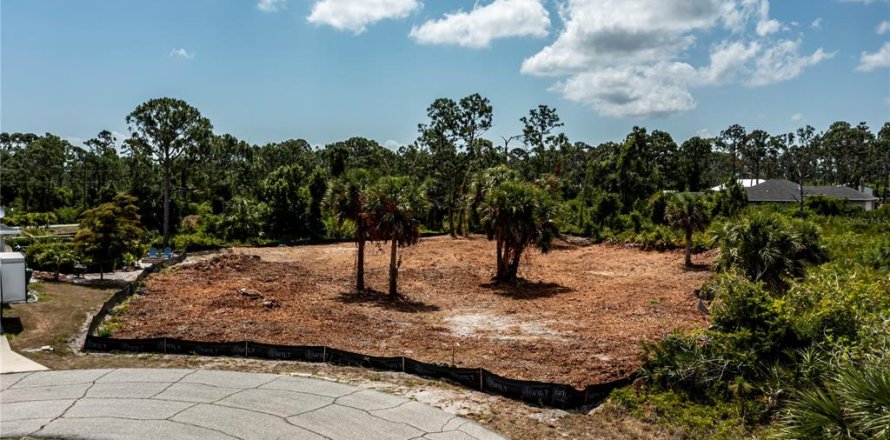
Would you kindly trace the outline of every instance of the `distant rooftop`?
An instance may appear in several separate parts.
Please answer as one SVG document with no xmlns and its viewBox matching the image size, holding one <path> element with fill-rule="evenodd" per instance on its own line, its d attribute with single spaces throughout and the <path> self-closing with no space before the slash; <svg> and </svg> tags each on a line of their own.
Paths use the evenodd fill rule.
<svg viewBox="0 0 890 440">
<path fill-rule="evenodd" d="M 785 179 L 770 179 L 756 185 L 746 188 L 748 200 L 752 202 L 800 202 L 800 188 L 798 184 Z M 803 197 L 814 196 L 824 196 L 849 200 L 850 201 L 877 201 L 878 197 L 844 186 L 804 186 Z"/>
</svg>

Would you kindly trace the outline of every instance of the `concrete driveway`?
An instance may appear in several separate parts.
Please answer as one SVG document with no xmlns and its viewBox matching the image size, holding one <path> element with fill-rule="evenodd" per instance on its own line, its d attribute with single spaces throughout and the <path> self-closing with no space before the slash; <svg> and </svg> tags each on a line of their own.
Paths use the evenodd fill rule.
<svg viewBox="0 0 890 440">
<path fill-rule="evenodd" d="M 27 436 L 61 438 L 113 439 L 300 439 L 365 440 L 388 439 L 481 440 L 503 438 L 472 422 L 421 403 L 395 396 L 343 384 L 301 377 L 221 371 L 172 369 L 109 369 L 105 370 L 70 370 L 4 374 L 0 378 L 0 437 Z"/>
</svg>

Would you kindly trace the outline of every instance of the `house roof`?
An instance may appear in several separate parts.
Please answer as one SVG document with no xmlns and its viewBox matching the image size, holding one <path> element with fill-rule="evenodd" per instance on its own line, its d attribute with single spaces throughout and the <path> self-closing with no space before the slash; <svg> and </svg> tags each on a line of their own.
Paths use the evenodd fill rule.
<svg viewBox="0 0 890 440">
<path fill-rule="evenodd" d="M 0 235 L 18 235 L 22 232 L 20 228 L 16 228 L 10 227 L 4 224 L 0 223 Z"/>
<path fill-rule="evenodd" d="M 741 187 L 746 188 L 752 187 L 762 183 L 767 180 L 761 179 L 737 179 L 737 182 Z M 726 188 L 726 184 L 721 184 L 710 189 L 713 191 L 721 191 Z"/>
<path fill-rule="evenodd" d="M 752 187 L 746 188 L 748 200 L 752 202 L 800 202 L 800 190 L 798 184 L 784 179 L 770 179 Z M 804 186 L 804 197 L 819 195 L 855 201 L 873 201 L 878 200 L 878 198 L 845 186 Z"/>
<path fill-rule="evenodd" d="M 818 195 L 844 199 L 852 201 L 875 201 L 879 199 L 872 195 L 867 194 L 845 186 L 815 186 L 811 187 L 805 187 L 805 192 L 807 196 Z"/>
<path fill-rule="evenodd" d="M 759 184 L 746 189 L 748 200 L 752 202 L 800 202 L 800 192 L 798 184 L 784 179 L 771 179 Z"/>
</svg>

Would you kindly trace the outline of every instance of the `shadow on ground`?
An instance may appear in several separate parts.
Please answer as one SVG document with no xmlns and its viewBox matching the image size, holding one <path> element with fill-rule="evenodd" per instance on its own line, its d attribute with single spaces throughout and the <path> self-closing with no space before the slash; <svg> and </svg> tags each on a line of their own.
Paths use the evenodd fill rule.
<svg viewBox="0 0 890 440">
<path fill-rule="evenodd" d="M 2 316 L 0 319 L 0 327 L 2 327 L 2 333 L 6 334 L 17 335 L 23 331 L 23 326 L 20 317 L 14 316 Z M 9 313 L 10 308 L 4 304 L 2 312 L 4 314 Z"/>
<path fill-rule="evenodd" d="M 343 292 L 339 294 L 337 300 L 345 304 L 353 304 L 362 303 L 371 304 L 377 307 L 408 313 L 426 313 L 438 311 L 441 307 L 412 299 L 403 295 L 393 298 L 387 294 L 382 292 L 371 290 L 366 290 L 359 292 Z"/>
<path fill-rule="evenodd" d="M 713 269 L 712 265 L 708 264 L 704 264 L 692 263 L 694 264 L 690 267 L 683 266 L 684 271 L 689 272 L 705 272 L 712 271 Z"/>
<path fill-rule="evenodd" d="M 530 282 L 523 279 L 519 279 L 514 282 L 494 282 L 481 284 L 480 287 L 490 290 L 499 295 L 515 299 L 527 300 L 552 297 L 556 295 L 573 292 L 574 290 L 557 283 L 547 282 Z"/>
</svg>

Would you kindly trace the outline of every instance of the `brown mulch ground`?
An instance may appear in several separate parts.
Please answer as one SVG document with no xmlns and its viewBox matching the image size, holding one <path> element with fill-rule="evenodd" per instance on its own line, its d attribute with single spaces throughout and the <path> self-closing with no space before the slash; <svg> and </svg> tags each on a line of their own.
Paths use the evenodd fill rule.
<svg viewBox="0 0 890 440">
<path fill-rule="evenodd" d="M 604 245 L 579 247 L 563 244 L 544 256 L 533 252 L 522 263 L 519 274 L 527 280 L 516 286 L 491 285 L 494 264 L 494 244 L 480 237 L 462 239 L 428 238 L 402 252 L 399 286 L 404 298 L 393 303 L 381 293 L 351 293 L 355 263 L 354 244 L 268 248 L 239 248 L 208 259 L 195 259 L 148 278 L 144 295 L 137 296 L 118 319 L 124 326 L 112 336 L 126 338 L 163 336 L 206 341 L 237 341 L 241 340 L 296 345 L 324 345 L 372 355 L 403 355 L 427 362 L 451 363 L 453 346 L 458 366 L 482 367 L 511 378 L 569 383 L 580 387 L 625 376 L 639 366 L 640 342 L 656 340 L 671 330 L 706 326 L 708 318 L 700 313 L 692 293 L 711 275 L 707 270 L 684 271 L 682 252 L 657 253 Z M 366 282 L 369 287 L 385 291 L 387 284 L 388 247 L 367 246 Z M 261 293 L 263 298 L 255 299 L 241 293 L 242 288 Z M 710 256 L 697 256 L 696 262 L 709 263 Z M 277 307 L 264 307 L 264 300 L 273 300 Z"/>
</svg>

